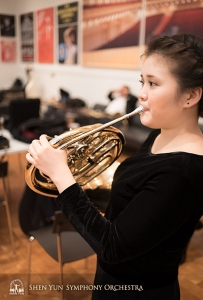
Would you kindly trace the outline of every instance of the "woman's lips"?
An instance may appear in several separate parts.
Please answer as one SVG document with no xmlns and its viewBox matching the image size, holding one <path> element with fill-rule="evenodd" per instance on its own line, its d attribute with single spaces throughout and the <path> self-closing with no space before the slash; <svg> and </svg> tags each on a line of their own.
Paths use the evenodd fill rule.
<svg viewBox="0 0 203 300">
<path fill-rule="evenodd" d="M 145 112 L 149 110 L 148 108 L 144 107 L 143 108 L 144 113 Z"/>
</svg>

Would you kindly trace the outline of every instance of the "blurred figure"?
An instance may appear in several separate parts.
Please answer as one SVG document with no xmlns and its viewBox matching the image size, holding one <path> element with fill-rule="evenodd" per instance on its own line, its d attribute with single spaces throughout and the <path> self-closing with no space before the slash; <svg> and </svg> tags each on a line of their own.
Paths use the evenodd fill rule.
<svg viewBox="0 0 203 300">
<path fill-rule="evenodd" d="M 36 84 L 36 79 L 35 79 L 33 67 L 31 65 L 27 65 L 26 67 L 27 83 L 25 87 L 25 93 L 26 99 L 41 99 L 41 92 L 39 87 L 37 83 Z"/>
<path fill-rule="evenodd" d="M 108 114 L 115 115 L 117 114 L 124 115 L 124 114 L 132 112 L 136 107 L 136 102 L 137 104 L 138 99 L 136 96 L 132 95 L 129 87 L 127 86 L 122 86 L 119 90 L 115 90 L 111 91 L 108 95 L 109 100 L 111 101 L 107 106 L 104 111 Z M 132 119 L 130 117 L 128 120 L 129 125 L 131 126 Z"/>
</svg>

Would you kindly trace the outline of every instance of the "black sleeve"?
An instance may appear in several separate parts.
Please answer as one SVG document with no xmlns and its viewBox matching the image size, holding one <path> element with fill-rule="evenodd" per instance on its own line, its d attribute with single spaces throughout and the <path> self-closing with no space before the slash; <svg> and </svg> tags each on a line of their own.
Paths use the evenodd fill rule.
<svg viewBox="0 0 203 300">
<path fill-rule="evenodd" d="M 111 91 L 108 95 L 108 97 L 110 101 L 114 100 L 113 93 Z"/>
<path fill-rule="evenodd" d="M 173 173 L 167 173 L 150 180 L 140 192 L 118 216 L 112 223 L 101 215 L 99 211 L 93 206 L 80 186 L 76 183 L 61 193 L 55 201 L 59 207 L 77 230 L 91 246 L 99 257 L 104 261 L 112 264 L 131 259 L 139 256 L 152 249 L 169 237 L 184 223 L 190 218 L 193 208 L 190 200 L 193 195 L 192 190 L 186 180 L 179 175 Z"/>
</svg>

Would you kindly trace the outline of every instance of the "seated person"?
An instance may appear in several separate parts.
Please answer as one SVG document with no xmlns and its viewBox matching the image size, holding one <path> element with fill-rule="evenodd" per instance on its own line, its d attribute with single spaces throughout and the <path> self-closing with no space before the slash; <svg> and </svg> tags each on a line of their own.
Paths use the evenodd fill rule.
<svg viewBox="0 0 203 300">
<path fill-rule="evenodd" d="M 105 109 L 105 111 L 107 114 L 114 115 L 118 114 L 123 115 L 127 113 L 127 114 L 131 112 L 136 108 L 136 104 L 138 100 L 139 99 L 135 96 L 131 94 L 130 89 L 128 86 L 122 86 L 119 90 L 115 90 L 110 92 L 108 95 L 109 100 L 111 101 L 107 106 Z M 128 120 L 129 126 L 131 126 L 132 120 L 130 117 Z"/>
</svg>

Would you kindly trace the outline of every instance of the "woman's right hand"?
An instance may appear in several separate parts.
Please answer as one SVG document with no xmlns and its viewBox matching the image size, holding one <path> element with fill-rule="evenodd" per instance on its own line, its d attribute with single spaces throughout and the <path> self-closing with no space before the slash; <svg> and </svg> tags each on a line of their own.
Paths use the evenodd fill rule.
<svg viewBox="0 0 203 300">
<path fill-rule="evenodd" d="M 26 159 L 33 165 L 42 172 L 52 179 L 55 184 L 60 192 L 61 192 L 69 186 L 76 182 L 67 164 L 67 154 L 66 150 L 54 149 L 47 140 L 46 135 L 41 135 L 39 140 L 33 140 L 29 147 L 29 151 L 26 155 Z"/>
</svg>

